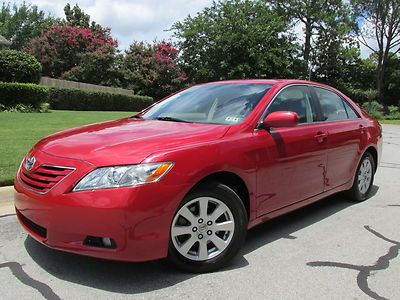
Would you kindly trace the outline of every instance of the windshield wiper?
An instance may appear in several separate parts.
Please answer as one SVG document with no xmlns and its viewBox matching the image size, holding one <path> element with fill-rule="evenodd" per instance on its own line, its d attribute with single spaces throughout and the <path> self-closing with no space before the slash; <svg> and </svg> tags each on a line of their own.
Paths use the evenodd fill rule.
<svg viewBox="0 0 400 300">
<path fill-rule="evenodd" d="M 156 120 L 167 121 L 179 122 L 192 123 L 192 122 L 181 119 L 168 116 L 163 116 L 161 117 L 157 117 Z"/>
<path fill-rule="evenodd" d="M 144 118 L 140 115 L 134 115 L 129 118 L 142 119 Z"/>
</svg>

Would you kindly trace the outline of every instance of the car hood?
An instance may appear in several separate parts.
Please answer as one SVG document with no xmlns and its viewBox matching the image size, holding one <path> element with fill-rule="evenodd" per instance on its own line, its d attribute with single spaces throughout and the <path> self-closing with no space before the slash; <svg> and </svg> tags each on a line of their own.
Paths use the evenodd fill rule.
<svg viewBox="0 0 400 300">
<path fill-rule="evenodd" d="M 62 131 L 47 137 L 38 142 L 34 148 L 47 153 L 51 155 L 86 161 L 98 166 L 139 163 L 152 153 L 184 147 L 208 141 L 216 140 L 224 135 L 230 126 L 223 125 L 201 124 L 151 120 L 142 120 L 128 118 L 119 120 L 95 124 Z"/>
</svg>

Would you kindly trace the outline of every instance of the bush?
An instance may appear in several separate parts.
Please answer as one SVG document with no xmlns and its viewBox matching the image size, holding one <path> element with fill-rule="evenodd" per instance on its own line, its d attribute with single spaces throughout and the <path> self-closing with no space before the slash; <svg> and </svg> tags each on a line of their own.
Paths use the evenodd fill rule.
<svg viewBox="0 0 400 300">
<path fill-rule="evenodd" d="M 135 95 L 129 95 L 113 93 L 85 91 L 76 89 L 55 88 L 51 88 L 49 101 L 51 109 L 61 110 L 102 111 L 139 111 L 150 105 L 153 101 L 151 97 Z"/>
<path fill-rule="evenodd" d="M 39 83 L 41 75 L 42 67 L 38 60 L 34 57 L 30 55 L 20 51 L 12 50 L 2 50 L 0 53 L 0 81 L 7 82 L 35 83 Z"/>
<path fill-rule="evenodd" d="M 0 82 L 0 106 L 3 106 L 6 110 L 19 104 L 25 105 L 26 107 L 31 106 L 38 110 L 42 103 L 47 102 L 49 93 L 49 89 L 47 87 L 39 85 L 27 83 L 10 83 Z"/>
<path fill-rule="evenodd" d="M 400 120 L 400 112 L 399 107 L 395 106 L 389 106 L 388 109 L 389 114 L 384 117 L 387 120 Z"/>
<path fill-rule="evenodd" d="M 375 90 L 366 90 L 350 88 L 344 88 L 343 91 L 349 98 L 358 103 L 361 104 L 374 101 L 377 99 L 377 91 Z"/>
<path fill-rule="evenodd" d="M 363 109 L 370 115 L 376 118 L 377 119 L 382 119 L 383 117 L 383 112 L 382 114 L 383 106 L 384 105 L 382 105 L 376 101 L 368 101 L 370 102 L 365 102 L 362 106 Z"/>
</svg>

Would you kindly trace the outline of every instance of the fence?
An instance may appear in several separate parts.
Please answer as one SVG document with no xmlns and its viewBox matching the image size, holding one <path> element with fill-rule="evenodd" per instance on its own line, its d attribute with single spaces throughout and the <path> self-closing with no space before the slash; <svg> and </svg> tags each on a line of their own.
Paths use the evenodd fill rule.
<svg viewBox="0 0 400 300">
<path fill-rule="evenodd" d="M 120 88 L 109 87 L 79 82 L 77 82 L 65 80 L 56 79 L 47 77 L 42 77 L 40 81 L 40 84 L 51 87 L 66 88 L 73 88 L 83 90 L 92 91 L 96 91 L 112 93 L 116 93 L 128 95 L 134 95 L 134 91 Z"/>
</svg>

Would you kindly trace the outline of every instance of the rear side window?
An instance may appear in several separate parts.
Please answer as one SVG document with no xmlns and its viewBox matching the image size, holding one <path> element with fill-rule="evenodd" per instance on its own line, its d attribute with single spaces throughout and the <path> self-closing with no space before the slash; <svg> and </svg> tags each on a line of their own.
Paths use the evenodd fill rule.
<svg viewBox="0 0 400 300">
<path fill-rule="evenodd" d="M 311 100 L 311 96 L 307 87 L 303 86 L 293 86 L 285 89 L 275 98 L 273 102 L 268 109 L 267 114 L 278 111 L 289 111 L 297 113 L 299 118 L 299 123 L 311 123 L 317 119 L 316 111 L 313 104 Z"/>
<path fill-rule="evenodd" d="M 323 117 L 323 121 L 328 121 L 344 120 L 349 119 L 346 111 L 345 104 L 341 97 L 340 97 L 335 93 L 325 89 L 316 87 L 314 89 L 319 100 L 322 111 Z"/>
<path fill-rule="evenodd" d="M 343 100 L 344 105 L 349 119 L 355 119 L 359 118 L 359 116 L 355 111 L 347 102 L 348 101 Z"/>
</svg>

